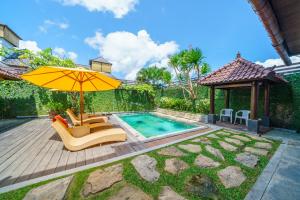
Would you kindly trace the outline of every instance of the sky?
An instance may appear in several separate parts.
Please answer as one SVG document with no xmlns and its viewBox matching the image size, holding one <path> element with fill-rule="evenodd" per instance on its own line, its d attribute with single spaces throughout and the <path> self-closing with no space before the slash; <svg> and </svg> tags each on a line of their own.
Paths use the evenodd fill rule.
<svg viewBox="0 0 300 200">
<path fill-rule="evenodd" d="M 88 65 L 89 59 L 101 56 L 113 63 L 113 75 L 119 78 L 128 79 L 134 79 L 137 71 L 144 67 L 152 65 L 167 67 L 168 57 L 178 51 L 191 47 L 197 47 L 201 49 L 205 57 L 205 61 L 209 63 L 213 70 L 217 69 L 235 59 L 238 50 L 244 58 L 268 66 L 282 63 L 271 44 L 269 37 L 258 17 L 254 12 L 247 0 L 133 0 L 13 0 L 1 0 L 0 22 L 6 24 L 18 34 L 24 40 L 20 42 L 20 48 L 26 48 L 36 51 L 46 48 L 51 47 L 56 55 L 73 59 L 76 63 Z"/>
</svg>

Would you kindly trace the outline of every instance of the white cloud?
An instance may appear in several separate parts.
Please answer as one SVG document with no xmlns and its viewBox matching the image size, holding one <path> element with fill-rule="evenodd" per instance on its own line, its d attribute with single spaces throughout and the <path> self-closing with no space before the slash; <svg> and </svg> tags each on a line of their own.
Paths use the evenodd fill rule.
<svg viewBox="0 0 300 200">
<path fill-rule="evenodd" d="M 68 28 L 69 28 L 69 22 L 68 24 L 65 20 L 64 22 L 56 21 L 51 20 L 47 19 L 48 20 L 44 20 L 42 25 L 39 26 L 39 30 L 44 33 L 46 33 L 49 31 L 47 30 L 53 27 L 56 27 L 60 29 L 64 30 Z"/>
<path fill-rule="evenodd" d="M 36 41 L 26 40 L 28 41 L 20 40 L 19 43 L 19 48 L 22 49 L 27 49 L 33 51 L 35 53 L 41 50 L 38 46 L 38 45 Z"/>
<path fill-rule="evenodd" d="M 74 62 L 77 59 L 78 55 L 74 52 L 70 51 L 66 51 L 65 49 L 58 47 L 54 48 L 53 51 L 54 55 L 55 55 L 62 58 L 69 58 L 73 60 Z"/>
<path fill-rule="evenodd" d="M 256 63 L 261 65 L 265 67 L 273 67 L 274 65 L 277 66 L 284 65 L 283 61 L 279 58 L 277 59 L 268 59 L 263 62 L 257 61 Z M 294 56 L 290 57 L 290 58 L 293 64 L 294 63 L 300 62 L 300 56 Z"/>
<path fill-rule="evenodd" d="M 125 77 L 125 79 L 134 79 L 137 71 L 139 71 L 142 67 L 156 63 L 156 64 L 161 63 L 161 64 L 166 63 L 169 55 L 174 54 L 178 50 L 178 46 L 175 41 L 171 41 L 160 44 L 153 41 L 148 33 L 144 30 L 140 30 L 136 35 L 132 33 L 123 31 L 121 32 L 114 32 L 110 33 L 105 36 L 101 32 L 96 32 L 93 37 L 89 37 L 85 39 L 85 43 L 91 47 L 98 50 L 102 57 L 113 63 L 113 72 L 121 72 Z"/>
<path fill-rule="evenodd" d="M 117 18 L 121 18 L 126 15 L 129 11 L 134 10 L 136 4 L 138 4 L 139 0 L 60 0 L 58 1 L 64 5 L 73 6 L 79 5 L 80 6 L 86 7 L 85 8 L 90 11 L 106 12 L 108 11 L 113 13 L 116 19 Z"/>
</svg>

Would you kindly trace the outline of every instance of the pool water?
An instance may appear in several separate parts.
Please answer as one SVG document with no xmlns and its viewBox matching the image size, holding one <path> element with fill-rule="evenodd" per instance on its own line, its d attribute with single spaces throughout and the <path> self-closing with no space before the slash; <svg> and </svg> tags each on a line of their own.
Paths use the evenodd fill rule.
<svg viewBox="0 0 300 200">
<path fill-rule="evenodd" d="M 153 114 L 147 113 L 138 113 L 134 114 L 124 114 L 118 115 L 119 117 L 120 118 L 145 137 L 147 138 L 155 136 L 159 136 L 176 132 L 184 131 L 190 129 L 195 128 L 198 126 L 181 122 L 180 122 L 166 118 L 157 116 Z"/>
</svg>

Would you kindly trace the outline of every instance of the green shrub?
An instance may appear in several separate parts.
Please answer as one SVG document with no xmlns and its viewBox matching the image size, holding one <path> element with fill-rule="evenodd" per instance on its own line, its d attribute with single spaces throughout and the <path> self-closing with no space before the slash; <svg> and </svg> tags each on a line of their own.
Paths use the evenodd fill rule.
<svg viewBox="0 0 300 200">
<path fill-rule="evenodd" d="M 209 109 L 210 103 L 209 99 L 202 99 L 198 101 L 196 105 L 196 108 L 197 112 L 204 114 L 208 114 L 209 113 Z"/>
</svg>

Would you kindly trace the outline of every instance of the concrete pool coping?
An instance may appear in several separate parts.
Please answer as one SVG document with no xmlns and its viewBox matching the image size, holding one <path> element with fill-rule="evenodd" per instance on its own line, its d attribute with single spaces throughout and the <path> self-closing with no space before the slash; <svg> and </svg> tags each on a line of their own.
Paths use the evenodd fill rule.
<svg viewBox="0 0 300 200">
<path fill-rule="evenodd" d="M 202 130 L 208 128 L 208 126 L 205 126 L 201 123 L 196 122 L 198 121 L 194 121 L 182 118 L 179 118 L 163 114 L 156 112 L 121 112 L 123 113 L 118 113 L 112 114 L 112 115 L 122 128 L 128 131 L 137 138 L 137 140 L 144 142 L 148 142 L 170 137 L 183 134 L 194 131 Z M 172 132 L 167 134 L 155 136 L 147 138 L 142 135 L 141 133 L 136 130 L 126 122 L 123 120 L 118 116 L 119 114 L 123 115 L 130 114 L 134 114 L 137 113 L 150 113 L 157 116 L 162 118 L 166 118 L 177 122 L 180 122 L 197 126 L 197 127 L 184 130 L 180 131 Z"/>
</svg>

